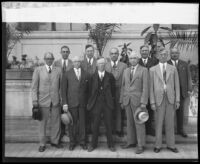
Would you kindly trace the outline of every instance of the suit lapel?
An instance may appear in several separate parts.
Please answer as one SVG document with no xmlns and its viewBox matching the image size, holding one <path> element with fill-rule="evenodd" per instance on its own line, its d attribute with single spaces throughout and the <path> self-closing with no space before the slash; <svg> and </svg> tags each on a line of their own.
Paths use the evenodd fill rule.
<svg viewBox="0 0 200 164">
<path fill-rule="evenodd" d="M 163 81 L 163 78 L 161 70 L 159 63 L 156 67 L 157 67 L 156 70 L 157 73 L 161 80 Z"/>
<path fill-rule="evenodd" d="M 171 72 L 171 68 L 169 64 L 167 64 L 166 69 L 166 81 L 167 81 Z"/>
<path fill-rule="evenodd" d="M 132 79 L 131 84 L 133 84 L 133 83 L 138 76 L 138 73 L 140 68 L 139 67 L 141 66 L 138 65 L 136 69 Z"/>
</svg>

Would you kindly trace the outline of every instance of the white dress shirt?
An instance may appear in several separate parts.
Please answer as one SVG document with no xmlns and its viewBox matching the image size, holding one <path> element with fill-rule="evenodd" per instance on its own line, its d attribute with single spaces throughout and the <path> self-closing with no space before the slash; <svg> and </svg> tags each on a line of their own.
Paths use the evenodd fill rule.
<svg viewBox="0 0 200 164">
<path fill-rule="evenodd" d="M 133 73 L 134 76 L 136 70 L 138 66 L 138 64 L 135 66 L 131 66 L 131 69 L 134 68 Z"/>
<path fill-rule="evenodd" d="M 78 79 L 79 80 L 81 76 L 81 68 L 76 69 L 78 68 L 74 68 L 75 73 Z"/>
<path fill-rule="evenodd" d="M 68 65 L 68 59 L 65 60 L 66 68 Z M 63 68 L 64 60 L 64 59 L 62 59 L 62 66 Z"/>
<path fill-rule="evenodd" d="M 102 72 L 98 71 L 98 73 L 101 80 L 101 76 L 103 79 L 105 72 L 105 71 Z"/>
<path fill-rule="evenodd" d="M 113 68 L 114 62 L 112 60 L 111 61 L 111 65 Z M 118 63 L 118 59 L 115 63 L 116 63 L 116 67 Z"/>
<path fill-rule="evenodd" d="M 178 65 L 178 60 L 171 60 L 174 66 Z M 176 61 L 176 65 L 175 63 Z"/>
<path fill-rule="evenodd" d="M 162 76 L 163 79 L 163 64 L 164 64 L 165 70 L 166 70 L 167 63 L 165 62 L 166 63 L 162 63 L 159 62 L 160 67 Z M 164 90 L 166 90 L 166 85 L 164 81 L 165 80 L 163 80 L 164 86 Z"/>
<path fill-rule="evenodd" d="M 46 67 L 48 72 L 49 72 L 49 67 L 51 68 L 51 72 L 52 70 L 52 65 L 50 66 L 46 65 L 48 64 L 45 64 Z"/>
<path fill-rule="evenodd" d="M 92 56 L 90 63 L 92 66 L 93 62 L 93 58 Z M 88 64 L 90 59 L 86 56 L 88 62 Z"/>
</svg>

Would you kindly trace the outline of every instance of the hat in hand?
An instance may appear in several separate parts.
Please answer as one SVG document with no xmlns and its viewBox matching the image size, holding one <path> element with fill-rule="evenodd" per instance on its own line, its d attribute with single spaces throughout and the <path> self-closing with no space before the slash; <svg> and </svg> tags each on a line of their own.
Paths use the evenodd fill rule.
<svg viewBox="0 0 200 164">
<path fill-rule="evenodd" d="M 136 123 L 141 124 L 145 122 L 149 119 L 149 115 L 147 109 L 145 108 L 138 107 L 135 112 L 134 115 L 134 119 Z"/>
<path fill-rule="evenodd" d="M 70 112 L 69 111 L 62 114 L 61 115 L 61 119 L 62 123 L 66 125 L 73 124 L 73 120 Z"/>
</svg>

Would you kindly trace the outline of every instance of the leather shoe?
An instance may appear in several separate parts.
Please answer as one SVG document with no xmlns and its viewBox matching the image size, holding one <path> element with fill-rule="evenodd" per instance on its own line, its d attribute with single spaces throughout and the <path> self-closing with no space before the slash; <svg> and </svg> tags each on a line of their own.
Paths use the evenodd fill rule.
<svg viewBox="0 0 200 164">
<path fill-rule="evenodd" d="M 110 151 L 115 152 L 116 150 L 114 146 L 111 146 L 109 147 Z"/>
<path fill-rule="evenodd" d="M 179 152 L 177 148 L 172 148 L 168 147 L 166 148 L 175 153 L 178 153 Z"/>
<path fill-rule="evenodd" d="M 40 146 L 39 148 L 39 152 L 44 152 L 46 148 L 45 146 Z"/>
<path fill-rule="evenodd" d="M 154 151 L 155 153 L 159 153 L 161 149 L 162 148 L 156 148 L 155 146 Z"/>
<path fill-rule="evenodd" d="M 144 148 L 142 147 L 137 147 L 135 154 L 136 152 L 136 154 L 140 154 L 144 152 Z"/>
<path fill-rule="evenodd" d="M 188 137 L 186 133 L 185 132 L 183 132 L 179 134 L 181 135 L 181 136 L 185 138 L 187 138 Z"/>
<path fill-rule="evenodd" d="M 88 152 L 92 152 L 95 148 L 96 147 L 90 146 L 89 145 Z"/>
<path fill-rule="evenodd" d="M 82 149 L 86 150 L 87 149 L 87 145 L 85 144 L 81 144 L 79 145 L 83 148 Z"/>
<path fill-rule="evenodd" d="M 136 147 L 136 144 L 128 144 L 130 145 L 126 144 L 125 145 L 121 145 L 121 148 L 124 149 L 131 148 L 132 147 Z"/>
<path fill-rule="evenodd" d="M 123 132 L 116 131 L 116 133 L 115 134 L 119 137 L 123 137 Z"/>
<path fill-rule="evenodd" d="M 64 147 L 60 144 L 55 144 L 51 143 L 51 146 L 54 147 L 58 148 L 62 148 Z"/>
<path fill-rule="evenodd" d="M 75 147 L 75 145 L 70 145 L 69 148 L 70 151 L 73 151 Z"/>
</svg>

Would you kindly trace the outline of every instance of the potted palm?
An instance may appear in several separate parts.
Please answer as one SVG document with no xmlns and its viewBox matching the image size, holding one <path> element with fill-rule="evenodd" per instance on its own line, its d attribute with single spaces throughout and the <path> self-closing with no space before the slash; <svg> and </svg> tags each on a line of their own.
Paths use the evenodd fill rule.
<svg viewBox="0 0 200 164">
<path fill-rule="evenodd" d="M 89 31 L 89 39 L 91 39 L 96 45 L 96 46 L 99 56 L 102 56 L 107 43 L 112 36 L 112 33 L 116 31 L 115 30 L 117 27 L 118 29 L 120 25 L 119 24 L 103 23 L 98 23 L 92 26 L 91 24 L 86 24 L 87 27 Z"/>
<path fill-rule="evenodd" d="M 31 28 L 29 27 L 25 27 L 22 29 L 19 23 L 6 23 L 6 38 L 5 36 L 6 42 L 6 79 L 32 79 L 33 69 L 32 71 L 31 67 L 26 69 L 20 69 L 20 64 L 22 64 L 21 62 L 17 62 L 18 64 L 18 66 L 16 67 L 12 67 L 12 65 L 13 63 L 8 60 L 9 57 L 13 50 L 15 46 L 24 36 L 29 34 L 31 30 Z M 23 58 L 24 53 L 22 56 L 22 59 L 25 60 L 27 60 Z"/>
</svg>

